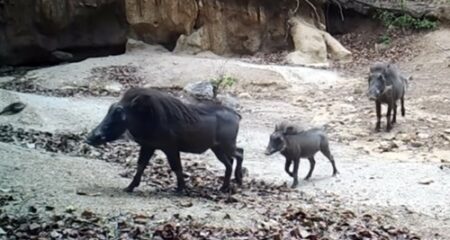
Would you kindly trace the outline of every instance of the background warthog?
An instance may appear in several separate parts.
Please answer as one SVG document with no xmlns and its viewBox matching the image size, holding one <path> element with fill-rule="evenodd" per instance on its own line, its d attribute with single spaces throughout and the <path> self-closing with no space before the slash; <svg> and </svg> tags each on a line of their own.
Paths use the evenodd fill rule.
<svg viewBox="0 0 450 240">
<path fill-rule="evenodd" d="M 401 108 L 402 116 L 405 116 L 404 97 L 408 82 L 407 78 L 403 76 L 395 65 L 388 63 L 375 63 L 370 68 L 368 80 L 369 87 L 368 88 L 368 95 L 369 99 L 375 101 L 377 118 L 376 131 L 380 131 L 381 109 L 381 104 L 384 103 L 388 105 L 386 119 L 387 124 L 385 129 L 389 132 L 392 128 L 392 124 L 396 123 L 397 107 L 397 101 L 401 99 Z M 391 122 L 391 112 L 393 109 L 393 116 Z"/>
<path fill-rule="evenodd" d="M 167 157 L 172 171 L 176 174 L 178 186 L 177 191 L 183 191 L 185 185 L 180 157 L 180 152 L 186 152 L 200 154 L 211 149 L 219 160 L 225 165 L 225 176 L 221 191 L 228 191 L 230 186 L 230 180 L 232 172 L 233 158 L 237 160 L 235 175 L 238 184 L 242 184 L 242 171 L 243 149 L 236 147 L 236 140 L 238 133 L 241 116 L 232 109 L 216 104 L 207 104 L 197 105 L 185 104 L 178 99 L 156 90 L 144 88 L 132 88 L 126 92 L 119 102 L 112 104 L 107 114 L 100 124 L 88 135 L 86 142 L 93 146 L 116 140 L 128 130 L 132 137 L 141 147 L 138 162 L 137 171 L 132 181 L 125 191 L 131 192 L 135 187 L 139 186 L 143 172 L 155 150 L 160 149 Z"/>
<path fill-rule="evenodd" d="M 333 168 L 333 177 L 338 173 L 333 156 L 330 152 L 328 139 L 325 133 L 322 129 L 315 128 L 307 130 L 303 130 L 295 125 L 283 122 L 276 125 L 275 130 L 270 136 L 269 142 L 265 152 L 266 155 L 271 155 L 276 152 L 280 152 L 286 159 L 285 166 L 285 170 L 294 180 L 292 186 L 294 189 L 298 184 L 298 171 L 300 160 L 300 158 L 307 158 L 310 163 L 310 169 L 305 179 L 306 180 L 310 178 L 315 166 L 315 162 L 314 155 L 319 151 L 321 151 L 323 155 L 327 157 L 331 163 Z M 293 161 L 294 167 L 293 172 L 290 171 L 290 166 Z"/>
</svg>

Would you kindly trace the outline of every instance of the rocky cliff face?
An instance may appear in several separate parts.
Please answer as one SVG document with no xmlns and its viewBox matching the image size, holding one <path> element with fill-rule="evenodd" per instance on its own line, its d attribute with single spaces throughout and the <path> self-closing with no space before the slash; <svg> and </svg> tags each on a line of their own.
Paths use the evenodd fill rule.
<svg viewBox="0 0 450 240">
<path fill-rule="evenodd" d="M 119 53 L 124 52 L 127 34 L 127 26 L 124 3 L 120 0 L 4 0 L 0 0 L 0 65 L 23 65 L 55 63 L 62 61 L 73 61 L 87 57 Z"/>
<path fill-rule="evenodd" d="M 289 0 L 274 1 L 270 0 L 0 0 L 0 65 L 5 64 L 12 65 L 54 63 L 65 61 L 75 61 L 87 57 L 120 53 L 124 51 L 127 35 L 147 43 L 156 43 L 176 52 L 185 52 L 193 54 L 203 51 L 211 51 L 219 55 L 234 54 L 253 54 L 257 52 L 271 52 L 279 50 L 303 51 L 294 58 L 303 63 L 320 63 L 328 59 L 323 30 L 324 16 L 320 0 L 301 1 Z M 300 19 L 302 24 L 306 24 L 315 37 L 309 37 L 302 34 L 293 34 L 293 26 L 288 24 L 288 20 L 293 18 Z M 308 54 L 317 54 L 321 56 L 308 57 Z M 315 48 L 308 48 L 309 44 L 315 44 Z"/>
<path fill-rule="evenodd" d="M 148 43 L 156 43 L 164 45 L 171 50 L 193 54 L 205 51 L 211 51 L 219 55 L 234 54 L 253 54 L 257 52 L 271 52 L 281 50 L 294 50 L 287 60 L 293 64 L 326 64 L 328 53 L 335 59 L 348 59 L 350 53 L 341 46 L 323 31 L 325 19 L 321 0 L 304 1 L 284 0 L 279 1 L 267 0 L 175 0 L 169 1 L 125 0 L 127 16 L 133 37 Z M 301 26 L 289 24 L 292 19 L 301 20 Z"/>
<path fill-rule="evenodd" d="M 173 0 L 169 1 L 125 0 L 128 20 L 135 37 L 146 42 L 163 44 L 171 48 L 176 47 L 178 38 L 182 36 L 178 43 L 178 50 L 189 48 L 192 51 L 210 50 L 218 54 L 234 53 L 243 54 L 252 54 L 259 50 L 285 49 L 288 44 L 286 23 L 289 1 L 233 0 Z"/>
</svg>

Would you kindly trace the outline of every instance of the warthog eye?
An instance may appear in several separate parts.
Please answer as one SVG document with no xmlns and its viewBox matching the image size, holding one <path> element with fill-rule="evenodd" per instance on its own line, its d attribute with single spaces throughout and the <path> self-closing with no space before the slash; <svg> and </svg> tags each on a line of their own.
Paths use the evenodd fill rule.
<svg viewBox="0 0 450 240">
<path fill-rule="evenodd" d="M 281 137 L 277 137 L 274 139 L 274 143 L 277 144 L 277 145 L 282 143 L 282 141 Z"/>
</svg>

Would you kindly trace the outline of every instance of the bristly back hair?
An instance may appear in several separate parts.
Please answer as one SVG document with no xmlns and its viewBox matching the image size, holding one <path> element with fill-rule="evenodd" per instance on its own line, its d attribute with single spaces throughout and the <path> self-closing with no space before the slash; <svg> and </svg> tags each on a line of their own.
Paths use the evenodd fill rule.
<svg viewBox="0 0 450 240">
<path fill-rule="evenodd" d="M 200 117 L 198 112 L 195 106 L 189 105 L 184 103 L 180 100 L 161 91 L 149 88 L 132 88 L 127 90 L 120 101 L 121 104 L 125 107 L 154 121 L 161 123 L 167 122 L 168 123 L 180 122 L 185 123 L 193 123 L 198 121 Z"/>
<path fill-rule="evenodd" d="M 281 121 L 280 123 L 276 124 L 275 129 L 275 131 L 279 131 L 287 135 L 292 135 L 297 134 L 304 131 L 305 130 L 301 127 L 295 124 L 291 123 L 287 121 Z"/>
</svg>

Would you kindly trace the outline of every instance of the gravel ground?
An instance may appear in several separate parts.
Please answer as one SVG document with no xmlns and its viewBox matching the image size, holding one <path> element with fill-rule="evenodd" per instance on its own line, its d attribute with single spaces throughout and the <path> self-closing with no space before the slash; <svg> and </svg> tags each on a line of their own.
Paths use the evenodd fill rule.
<svg viewBox="0 0 450 240">
<path fill-rule="evenodd" d="M 277 231 L 293 236 L 306 235 L 292 228 L 298 224 L 316 235 L 322 220 L 310 220 L 315 223 L 309 227 L 297 218 L 304 213 L 308 216 L 317 216 L 315 210 L 324 208 L 325 216 L 338 221 L 350 221 L 344 211 L 351 211 L 357 223 L 351 222 L 337 238 L 334 234 L 340 226 L 327 222 L 325 231 L 331 239 L 351 237 L 352 232 L 360 236 L 370 233 L 373 240 L 389 233 L 388 225 L 400 229 L 406 226 L 409 230 L 392 233 L 391 238 L 414 239 L 414 232 L 426 239 L 450 239 L 450 187 L 448 114 L 450 109 L 429 107 L 429 100 L 446 101 L 446 83 L 438 86 L 421 76 L 413 81 L 407 100 L 407 117 L 401 118 L 391 133 L 374 133 L 374 105 L 364 97 L 365 80 L 358 76 L 348 77 L 331 71 L 274 65 L 260 65 L 218 58 L 175 56 L 156 47 L 136 45 L 131 52 L 122 56 L 90 59 L 77 63 L 30 71 L 22 75 L 0 78 L 0 82 L 5 90 L 0 90 L 0 106 L 19 100 L 28 105 L 20 114 L 0 117 L 2 133 L 0 147 L 0 188 L 2 195 L 7 196 L 0 206 L 3 214 L 25 214 L 34 206 L 39 214 L 48 206 L 60 212 L 73 208 L 81 212 L 87 209 L 101 216 L 111 217 L 132 214 L 136 224 L 136 215 L 144 214 L 151 231 L 158 235 L 180 233 L 181 229 L 193 229 L 190 236 L 201 236 L 202 231 L 224 232 L 221 236 L 258 236 L 261 232 L 274 235 Z M 191 81 L 216 78 L 221 75 L 229 75 L 238 79 L 238 84 L 227 90 L 239 96 L 243 118 L 238 143 L 245 148 L 244 166 L 249 170 L 245 185 L 231 196 L 218 194 L 224 167 L 208 152 L 203 155 L 182 154 L 192 189 L 191 196 L 177 197 L 171 192 L 176 183 L 159 152 L 145 175 L 145 181 L 134 194 L 126 194 L 121 191 L 129 182 L 135 167 L 135 145 L 128 143 L 118 143 L 99 150 L 91 149 L 80 143 L 85 133 L 101 120 L 109 106 L 127 86 L 144 84 L 161 87 L 180 87 Z M 325 158 L 318 153 L 316 169 L 310 181 L 301 181 L 299 187 L 293 191 L 286 187 L 292 181 L 283 171 L 284 163 L 280 155 L 265 157 L 263 151 L 275 123 L 282 120 L 289 120 L 311 126 L 325 126 L 331 139 L 331 149 L 341 173 L 338 177 L 331 177 L 331 166 Z M 446 82 L 444 71 L 434 75 L 417 70 L 418 62 L 431 57 L 419 51 L 417 58 L 400 64 L 404 69 L 423 76 L 436 76 L 436 81 Z M 445 47 L 448 31 L 444 29 L 424 36 L 425 40 L 412 43 L 423 48 L 424 41 L 435 39 L 439 47 Z M 363 225 L 365 213 L 379 220 Z M 304 176 L 308 170 L 307 163 L 302 162 L 300 174 Z M 448 61 L 448 51 L 433 57 Z M 131 234 L 126 228 L 115 227 L 121 233 Z M 22 232 L 18 223 L 16 233 L 29 231 L 27 224 Z M 54 234 L 71 235 L 58 228 Z M 0 222 L 15 226 L 10 218 Z M 424 62 L 421 69 L 433 70 Z M 34 94 L 29 93 L 30 87 L 39 90 Z M 105 222 L 118 224 L 118 220 L 109 220 Z M 179 222 L 179 229 L 169 224 Z M 63 92 L 56 89 L 76 89 Z M 98 234 L 109 235 L 99 229 Z M 192 219 L 200 225 L 193 226 Z M 107 81 L 98 76 L 106 76 Z"/>
</svg>

